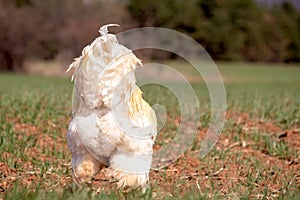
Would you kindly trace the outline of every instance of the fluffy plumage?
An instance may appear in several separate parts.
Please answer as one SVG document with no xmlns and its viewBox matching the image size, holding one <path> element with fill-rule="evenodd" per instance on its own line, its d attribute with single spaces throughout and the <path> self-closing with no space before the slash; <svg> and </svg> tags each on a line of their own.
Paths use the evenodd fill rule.
<svg viewBox="0 0 300 200">
<path fill-rule="evenodd" d="M 134 72 L 136 68 L 142 66 L 141 61 L 128 49 L 118 43 L 116 36 L 107 32 L 108 24 L 99 30 L 101 36 L 97 38 L 89 45 L 84 48 L 80 57 L 75 59 L 69 68 L 75 71 L 73 75 L 74 83 L 73 96 L 72 117 L 67 135 L 69 148 L 72 153 L 72 167 L 73 177 L 76 183 L 79 184 L 87 182 L 105 166 L 109 166 L 107 171 L 108 175 L 113 177 L 118 180 L 119 187 L 129 186 L 134 187 L 141 186 L 144 190 L 149 178 L 149 173 L 153 152 L 152 148 L 156 135 L 156 117 L 154 112 L 147 102 L 143 100 L 141 90 L 137 87 Z"/>
</svg>

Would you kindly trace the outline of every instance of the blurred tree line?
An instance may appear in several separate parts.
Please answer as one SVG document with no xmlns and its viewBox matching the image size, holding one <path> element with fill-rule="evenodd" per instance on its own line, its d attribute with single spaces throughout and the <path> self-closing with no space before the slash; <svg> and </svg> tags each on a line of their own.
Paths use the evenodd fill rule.
<svg viewBox="0 0 300 200">
<path fill-rule="evenodd" d="M 270 62 L 300 62 L 300 12 L 295 9 L 291 4 L 287 2 L 268 8 L 259 6 L 254 0 L 166 0 L 145 0 L 141 1 L 137 0 L 132 0 L 129 6 L 129 9 L 134 19 L 137 20 L 140 26 L 159 26 L 171 28 L 188 34 L 201 44 L 210 54 L 214 59 L 229 60 L 261 61 Z"/>
<path fill-rule="evenodd" d="M 200 43 L 210 54 L 214 59 L 227 60 L 259 61 L 270 62 L 300 62 L 300 12 L 287 2 L 271 7 L 263 7 L 258 5 L 252 0 L 126 0 L 114 0 L 109 1 L 99 0 L 90 1 L 80 0 L 0 0 L 0 70 L 16 70 L 21 69 L 26 59 L 53 59 L 61 57 L 69 59 L 79 55 L 82 48 L 98 36 L 97 29 L 102 25 L 108 23 L 116 23 L 121 25 L 122 30 L 142 26 L 157 26 L 171 28 L 187 34 Z M 169 54 L 160 54 L 165 56 Z"/>
<path fill-rule="evenodd" d="M 0 71 L 3 70 L 15 71 L 22 70 L 25 61 L 29 59 L 58 59 L 62 58 L 70 62 L 75 57 L 79 56 L 83 47 L 92 42 L 99 34 L 97 31 L 101 25 L 109 23 L 117 23 L 122 24 L 123 30 L 133 26 L 134 23 L 124 4 L 111 1 L 107 2 L 101 1 L 67 0 L 0 0 Z"/>
</svg>

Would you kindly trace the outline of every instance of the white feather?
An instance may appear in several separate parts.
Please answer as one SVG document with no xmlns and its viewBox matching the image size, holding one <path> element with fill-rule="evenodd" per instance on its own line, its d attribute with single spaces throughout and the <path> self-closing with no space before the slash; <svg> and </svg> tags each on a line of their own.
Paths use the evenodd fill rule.
<svg viewBox="0 0 300 200">
<path fill-rule="evenodd" d="M 118 43 L 116 36 L 112 34 L 108 34 L 107 28 L 116 24 L 110 24 L 100 28 L 100 32 L 101 36 L 97 38 L 89 45 L 84 48 L 80 57 L 75 59 L 67 71 L 74 69 L 74 86 L 73 97 L 72 118 L 67 136 L 69 147 L 72 153 L 72 157 L 73 176 L 75 180 L 79 184 L 86 181 L 92 177 L 97 171 L 97 167 L 101 162 L 110 166 L 110 174 L 119 180 L 119 186 L 140 186 L 144 188 L 148 180 L 150 167 L 152 159 L 152 148 L 156 132 L 156 119 L 154 111 L 151 108 L 141 97 L 142 94 L 136 84 L 134 73 L 135 68 L 142 65 L 140 60 L 128 49 Z M 115 107 L 120 112 L 123 120 L 120 123 L 116 118 Z M 129 128 L 130 133 L 126 132 Z"/>
</svg>

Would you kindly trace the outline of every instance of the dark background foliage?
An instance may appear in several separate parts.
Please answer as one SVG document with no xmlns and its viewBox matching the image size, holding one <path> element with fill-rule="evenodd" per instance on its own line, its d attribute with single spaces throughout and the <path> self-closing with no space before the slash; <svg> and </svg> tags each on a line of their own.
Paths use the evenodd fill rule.
<svg viewBox="0 0 300 200">
<path fill-rule="evenodd" d="M 79 55 L 82 48 L 98 36 L 97 30 L 102 24 L 113 23 L 121 24 L 121 28 L 113 29 L 119 31 L 142 26 L 160 26 L 180 31 L 192 37 L 206 49 L 215 60 L 229 60 L 275 62 L 300 62 L 300 12 L 292 4 L 285 2 L 271 6 L 265 6 L 252 0 L 171 0 L 122 0 L 107 1 L 93 0 L 0 0 L 0 70 L 16 71 L 21 70 L 25 61 L 29 59 L 54 59 L 58 57 L 63 57 L 67 60 Z M 154 54 L 154 58 L 169 58 L 170 54 Z"/>
</svg>

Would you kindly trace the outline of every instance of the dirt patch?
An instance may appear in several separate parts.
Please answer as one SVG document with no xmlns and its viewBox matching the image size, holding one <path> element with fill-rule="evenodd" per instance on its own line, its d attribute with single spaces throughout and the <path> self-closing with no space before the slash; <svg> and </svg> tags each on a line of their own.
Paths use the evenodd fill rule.
<svg viewBox="0 0 300 200">
<path fill-rule="evenodd" d="M 30 137 L 33 143 L 22 149 L 22 156 L 16 155 L 6 152 L 2 153 L 1 158 L 10 162 L 11 164 L 0 162 L 0 192 L 3 193 L 12 189 L 16 183 L 21 187 L 26 188 L 35 188 L 36 185 L 39 184 L 46 189 L 52 188 L 53 189 L 57 189 L 57 187 L 65 186 L 71 182 L 71 176 L 61 176 L 61 171 L 71 171 L 71 164 L 62 162 L 57 156 L 60 154 L 69 154 L 68 148 L 66 143 L 65 138 L 59 137 L 55 139 L 49 135 L 44 133 L 41 128 L 34 126 L 30 124 L 18 123 L 18 120 L 15 120 L 14 129 L 17 135 L 16 140 L 24 141 L 24 137 L 28 138 Z M 59 128 L 48 122 L 51 129 Z M 67 130 L 61 128 L 62 132 Z"/>
<path fill-rule="evenodd" d="M 227 115 L 227 120 L 233 121 L 233 128 L 237 126 L 241 127 L 240 133 L 233 129 L 224 130 L 216 145 L 214 150 L 205 159 L 199 159 L 199 145 L 205 136 L 207 129 L 202 128 L 194 142 L 195 144 L 183 155 L 176 161 L 162 170 L 150 172 L 150 184 L 153 189 L 153 198 L 159 199 L 164 196 L 168 196 L 172 197 L 189 193 L 207 194 L 212 198 L 216 190 L 222 195 L 226 196 L 230 193 L 232 198 L 237 198 L 241 191 L 248 193 L 250 198 L 260 198 L 266 189 L 269 193 L 269 197 L 274 198 L 288 191 L 292 192 L 300 188 L 300 159 L 296 157 L 289 159 L 283 159 L 279 157 L 271 155 L 258 148 L 260 142 L 254 140 L 249 137 L 254 132 L 259 132 L 265 134 L 276 141 L 284 141 L 288 147 L 294 151 L 300 151 L 300 137 L 299 128 L 295 127 L 285 130 L 271 121 L 265 121 L 258 119 L 253 119 L 246 113 L 228 113 Z M 60 129 L 62 133 L 55 138 L 51 135 L 43 134 L 42 129 L 29 124 L 24 124 L 16 123 L 14 128 L 16 132 L 21 133 L 17 138 L 22 140 L 22 137 L 34 137 L 35 144 L 29 148 L 24 149 L 24 153 L 29 157 L 29 161 L 17 160 L 18 168 L 11 167 L 6 163 L 0 161 L 0 192 L 3 193 L 12 189 L 15 182 L 21 183 L 21 185 L 27 188 L 33 187 L 38 183 L 42 183 L 43 188 L 58 190 L 73 182 L 71 176 L 71 165 L 70 160 L 62 159 L 54 152 L 59 152 L 62 154 L 69 154 L 65 136 L 66 130 L 50 122 L 45 123 L 53 130 Z M 101 173 L 92 180 L 92 187 L 99 192 L 104 191 L 118 190 L 114 181 L 110 180 Z M 4 153 L 1 155 L 4 160 L 8 160 L 13 156 L 9 153 Z M 155 145 L 154 150 L 160 149 L 160 145 Z M 240 136 L 240 140 L 234 139 L 237 134 Z M 234 192 L 232 188 L 238 188 L 239 191 Z M 44 166 L 43 163 L 49 163 L 49 166 Z M 252 188 L 250 192 L 248 188 Z"/>
<path fill-rule="evenodd" d="M 0 175 L 1 179 L 0 184 L 0 193 L 4 193 L 10 186 L 11 181 L 15 180 L 16 175 L 16 171 L 15 169 L 11 169 L 6 163 L 0 162 Z"/>
<path fill-rule="evenodd" d="M 24 137 L 24 135 L 29 136 L 35 136 L 39 134 L 39 131 L 37 127 L 35 126 L 33 126 L 29 124 L 19 123 L 15 123 L 14 126 L 14 130 L 19 133 L 23 133 L 18 135 L 18 139 L 20 139 Z"/>
</svg>

